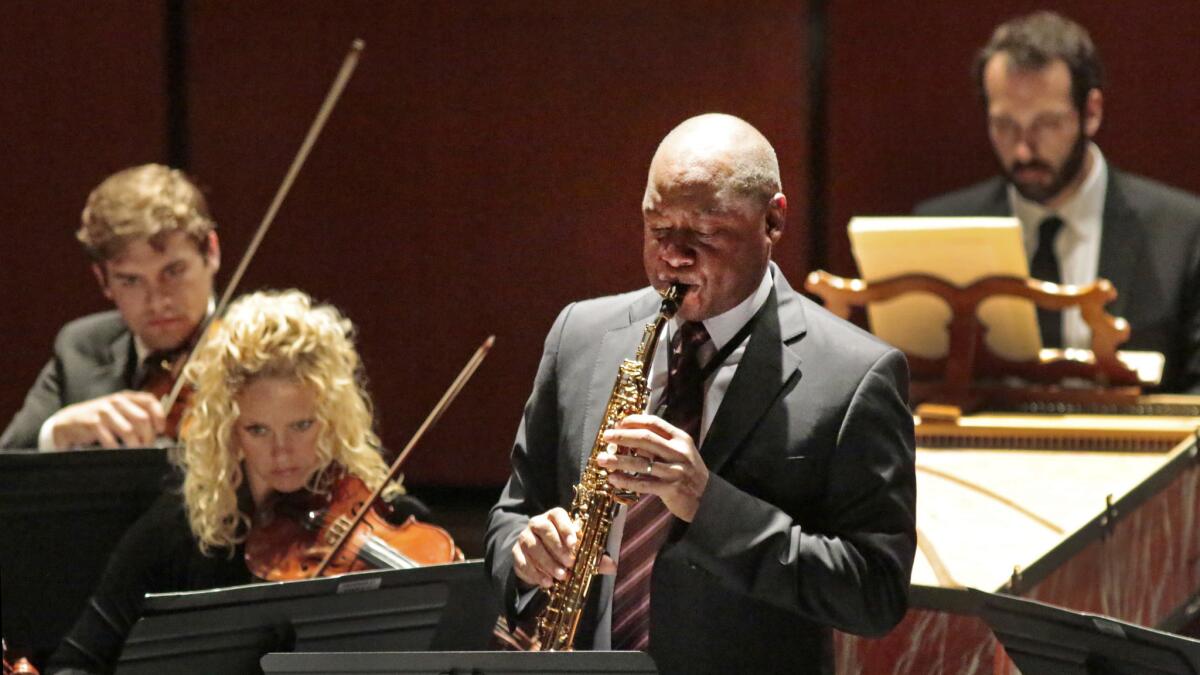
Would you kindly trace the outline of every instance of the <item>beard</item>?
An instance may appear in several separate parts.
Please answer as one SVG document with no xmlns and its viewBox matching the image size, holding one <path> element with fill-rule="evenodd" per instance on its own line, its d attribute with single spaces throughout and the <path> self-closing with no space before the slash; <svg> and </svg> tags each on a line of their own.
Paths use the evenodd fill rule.
<svg viewBox="0 0 1200 675">
<path fill-rule="evenodd" d="M 1029 162 L 1017 163 L 1004 171 L 1008 180 L 1025 199 L 1043 204 L 1055 198 L 1077 178 L 1083 167 L 1089 140 L 1086 134 L 1081 130 L 1066 159 L 1058 169 L 1039 159 L 1035 159 Z M 1021 169 L 1040 169 L 1052 175 L 1049 183 L 1044 184 L 1022 181 L 1016 177 Z"/>
</svg>

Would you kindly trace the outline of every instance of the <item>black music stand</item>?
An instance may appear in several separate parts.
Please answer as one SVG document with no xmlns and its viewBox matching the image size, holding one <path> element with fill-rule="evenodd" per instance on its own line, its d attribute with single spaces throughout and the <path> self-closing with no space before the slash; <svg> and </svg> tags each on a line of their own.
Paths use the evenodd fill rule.
<svg viewBox="0 0 1200 675">
<path fill-rule="evenodd" d="M 970 589 L 971 598 L 979 603 L 978 613 L 988 624 L 1023 675 L 1200 675 L 1200 641 L 1143 627 L 1094 614 L 1077 612 L 1034 601 Z"/>
<path fill-rule="evenodd" d="M 43 663 L 75 621 L 100 578 L 110 554 L 123 533 L 162 493 L 170 470 L 164 449 L 124 449 L 60 452 L 0 451 L 0 522 L 4 523 L 5 540 L 0 549 L 0 564 L 5 582 L 0 604 L 4 634 L 11 649 L 22 655 L 31 655 L 36 665 Z"/>
<path fill-rule="evenodd" d="M 657 675 L 658 671 L 650 656 L 642 652 L 611 651 L 547 652 L 433 652 L 341 654 L 315 653 L 269 654 L 261 660 L 264 675 L 366 674 L 415 675 L 444 675 L 450 673 L 477 675 L 522 675 L 540 673 L 583 675 Z"/>
<path fill-rule="evenodd" d="M 498 610 L 481 560 L 400 570 L 372 571 L 319 579 L 258 584 L 205 591 L 147 595 L 142 618 L 131 631 L 117 665 L 117 673 L 260 673 L 259 659 L 268 652 L 297 650 L 342 652 L 372 650 L 412 651 L 486 648 Z"/>
</svg>

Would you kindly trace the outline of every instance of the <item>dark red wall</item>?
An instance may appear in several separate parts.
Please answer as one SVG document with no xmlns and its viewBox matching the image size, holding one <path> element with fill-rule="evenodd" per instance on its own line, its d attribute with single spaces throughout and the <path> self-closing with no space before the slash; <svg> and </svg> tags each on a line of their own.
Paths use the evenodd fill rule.
<svg viewBox="0 0 1200 675">
<path fill-rule="evenodd" d="M 989 175 L 994 170 L 967 64 L 997 22 L 1036 6 L 1020 0 L 997 10 L 991 3 L 826 3 L 825 186 L 827 256 L 811 259 L 805 217 L 810 184 L 808 3 L 772 2 L 367 2 L 219 3 L 185 2 L 188 167 L 208 189 L 224 243 L 226 279 L 268 203 L 352 38 L 367 40 L 362 62 L 245 282 L 244 289 L 298 286 L 343 308 L 357 322 L 387 445 L 401 447 L 474 348 L 491 332 L 499 338 L 494 352 L 406 469 L 411 482 L 430 484 L 497 484 L 506 474 L 506 456 L 548 327 L 561 306 L 572 299 L 630 289 L 643 283 L 637 256 L 639 205 L 646 166 L 657 140 L 680 119 L 717 109 L 743 115 L 761 128 L 778 148 L 793 214 L 778 258 L 795 284 L 811 266 L 853 271 L 843 228 L 854 213 L 906 213 L 915 201 Z M 150 2 L 91 6 L 55 1 L 7 3 L 0 23 L 3 149 L 4 247 L 0 247 L 0 307 L 9 325 L 0 418 L 15 410 L 63 321 L 105 307 L 72 236 L 86 192 L 104 175 L 122 166 L 167 159 L 164 5 Z M 1200 102 L 1200 6 L 1190 0 L 1145 4 L 1068 1 L 1056 6 L 1089 26 L 1109 67 L 1106 116 L 1099 141 L 1113 164 L 1200 191 L 1200 138 L 1193 129 Z"/>
<path fill-rule="evenodd" d="M 16 399 L 10 397 L 6 385 L 3 410 L 10 410 L 47 356 L 48 341 L 64 318 L 101 308 L 104 301 L 84 263 L 87 258 L 73 240 L 84 198 L 99 177 L 132 163 L 161 160 L 165 149 L 165 96 L 161 8 L 151 3 L 116 3 L 93 15 L 79 10 L 78 3 L 56 0 L 6 3 L 0 21 L 0 84 L 5 104 L 0 107 L 0 166 L 4 245 L 0 247 L 0 295 L 10 341 L 4 357 L 6 376 L 21 383 Z"/>
<path fill-rule="evenodd" d="M 0 312 L 4 322 L 5 347 L 0 356 L 4 377 L 0 390 L 0 424 L 7 424 L 48 356 L 52 338 L 65 320 L 109 307 L 99 291 L 74 236 L 86 195 L 102 176 L 129 165 L 166 159 L 166 104 L 163 53 L 163 8 L 154 3 L 109 3 L 90 12 L 71 0 L 5 2 L 0 15 L 0 174 Z"/>
<path fill-rule="evenodd" d="M 208 189 L 223 241 L 226 279 L 270 201 L 352 38 L 368 43 L 358 70 L 245 279 L 243 289 L 298 286 L 341 307 L 361 327 L 361 342 L 387 445 L 400 448 L 478 344 L 490 333 L 498 335 L 495 349 L 455 405 L 405 466 L 413 483 L 496 485 L 507 475 L 507 456 L 547 331 L 560 307 L 573 299 L 629 290 L 645 283 L 640 267 L 640 201 L 648 163 L 658 141 L 674 124 L 694 114 L 718 109 L 748 118 L 773 140 L 784 164 L 784 180 L 797 211 L 778 257 L 793 278 L 806 271 L 802 198 L 807 192 L 806 17 L 803 3 L 769 2 L 751 12 L 734 2 L 590 3 L 586 2 L 424 3 L 346 3 L 224 3 L 188 3 L 187 90 L 190 169 Z M 14 408 L 44 357 L 57 325 L 88 307 L 56 303 L 58 293 L 82 296 L 89 288 L 30 288 L 47 306 L 43 323 L 21 335 L 27 357 L 14 367 L 0 409 Z M 37 193 L 66 214 L 40 229 L 62 233 L 45 246 L 61 251 L 63 275 L 84 276 L 68 231 L 90 185 L 108 170 L 88 170 L 79 184 Z M 39 264 L 9 277 L 25 285 L 44 278 Z M 131 147 L 116 165 L 156 159 Z M 58 69 L 30 65 L 41 78 L 58 76 Z M 55 111 L 68 100 L 64 94 L 40 106 Z M 88 136 L 87 115 L 78 116 L 75 133 Z M 44 181 L 34 148 L 28 160 Z M 118 98 L 124 81 L 106 82 Z M 87 149 L 71 147 L 68 156 L 87 155 Z M 163 139 L 161 123 L 149 137 Z"/>
<path fill-rule="evenodd" d="M 1039 8 L 1054 9 L 1087 27 L 1108 70 L 1104 117 L 1098 141 L 1110 164 L 1200 192 L 1200 135 L 1195 131 L 1200 105 L 1200 3 L 1189 0 L 1124 3 L 1081 0 L 1045 3 L 1018 0 L 1004 3 L 971 2 L 875 3 L 830 2 L 828 12 L 828 119 L 829 175 L 825 186 L 828 203 L 829 269 L 844 274 L 854 271 L 844 227 L 855 214 L 907 214 L 917 201 L 994 175 L 995 165 L 986 134 L 982 107 L 970 75 L 970 63 L 998 23 Z"/>
</svg>

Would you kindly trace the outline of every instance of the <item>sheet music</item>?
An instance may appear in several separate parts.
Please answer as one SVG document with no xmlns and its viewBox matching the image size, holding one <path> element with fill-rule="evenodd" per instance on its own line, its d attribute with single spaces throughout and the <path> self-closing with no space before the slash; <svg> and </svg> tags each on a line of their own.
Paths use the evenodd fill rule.
<svg viewBox="0 0 1200 675">
<path fill-rule="evenodd" d="M 926 217 L 855 217 L 849 224 L 849 236 L 862 278 L 869 282 L 906 274 L 921 273 L 936 276 L 956 285 L 965 286 L 984 277 L 1002 275 L 1022 278 L 1030 276 L 1019 223 L 1016 218 L 973 217 L 967 218 Z M 949 323 L 953 315 L 949 305 L 934 295 L 920 293 L 869 304 L 867 310 L 872 333 L 909 354 L 931 359 L 945 357 L 949 350 Z M 986 330 L 985 341 L 992 353 L 1010 360 L 1021 361 L 1037 358 L 1041 345 L 1035 305 L 1029 300 L 1008 297 L 988 299 L 979 305 L 978 315 Z"/>
</svg>

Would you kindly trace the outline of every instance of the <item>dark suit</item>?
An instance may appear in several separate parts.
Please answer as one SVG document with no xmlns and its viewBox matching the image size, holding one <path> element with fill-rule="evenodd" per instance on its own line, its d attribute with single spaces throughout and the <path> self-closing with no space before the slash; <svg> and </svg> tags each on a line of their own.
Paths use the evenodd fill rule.
<svg viewBox="0 0 1200 675">
<path fill-rule="evenodd" d="M 53 357 L 43 369 L 27 395 L 22 408 L 16 414 L 0 438 L 0 449 L 23 449 L 36 448 L 40 428 L 48 418 L 63 407 L 130 388 L 134 378 L 136 360 L 133 337 L 117 311 L 108 311 L 87 316 L 68 323 L 59 333 L 55 341 Z"/>
<path fill-rule="evenodd" d="M 651 652 L 662 673 L 832 672 L 831 627 L 872 636 L 885 633 L 903 617 L 916 542 L 913 419 L 906 405 L 908 368 L 903 355 L 795 293 L 776 268 L 774 287 L 701 449 L 711 479 L 692 524 L 677 521 L 657 560 L 652 577 Z M 512 453 L 513 475 L 489 518 L 486 561 L 511 617 L 517 595 L 510 548 L 530 516 L 569 503 L 597 430 L 621 359 L 631 357 L 646 325 L 658 310 L 658 294 L 647 290 L 572 304 L 562 311 L 550 332 Z M 576 644 L 585 648 L 593 644 L 595 617 L 607 613 L 613 578 L 602 577 Z"/>
<path fill-rule="evenodd" d="M 1107 308 L 1110 313 L 1128 320 L 1132 336 L 1122 349 L 1162 352 L 1166 358 L 1161 391 L 1200 393 L 1200 198 L 1148 179 L 1116 170 L 1110 165 L 1102 224 L 1099 277 L 1112 281 L 1120 296 Z M 1007 182 L 1000 176 L 971 187 L 918 204 L 914 213 L 925 216 L 1012 216 L 1007 193 Z"/>
</svg>

